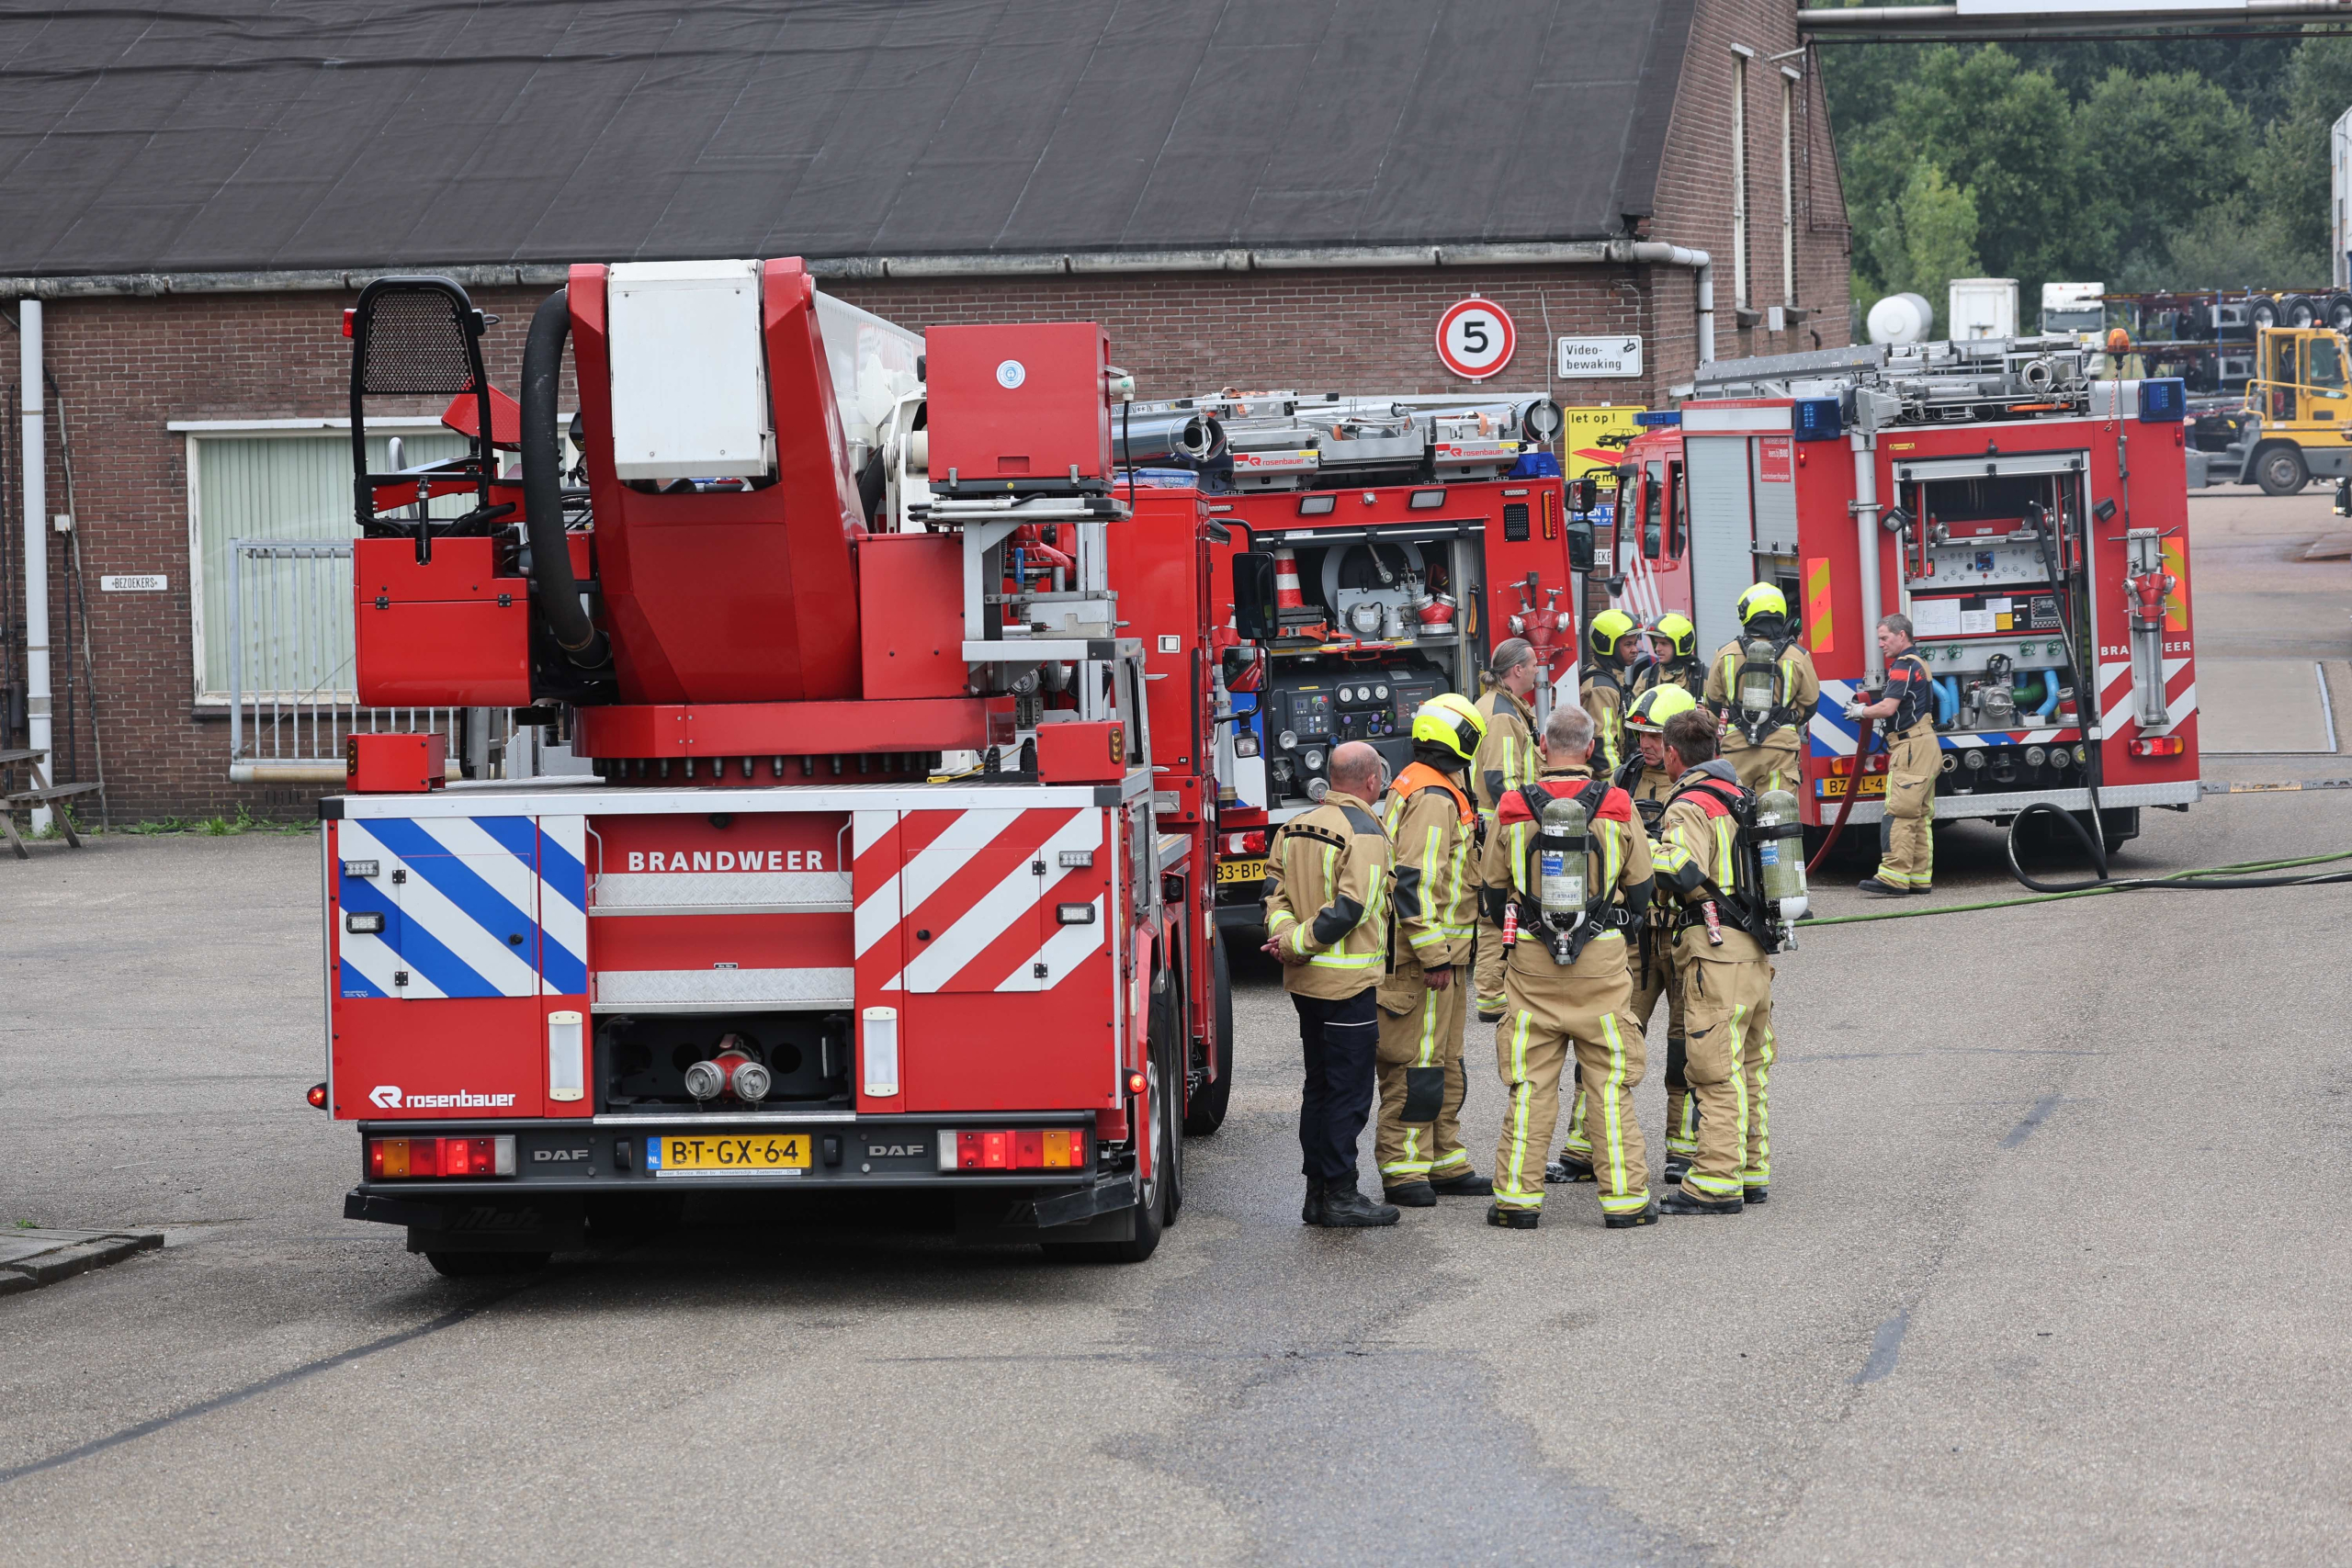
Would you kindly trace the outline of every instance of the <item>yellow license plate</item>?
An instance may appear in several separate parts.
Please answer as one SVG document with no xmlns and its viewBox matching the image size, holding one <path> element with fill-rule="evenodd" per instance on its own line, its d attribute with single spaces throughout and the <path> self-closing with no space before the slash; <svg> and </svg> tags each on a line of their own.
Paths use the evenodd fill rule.
<svg viewBox="0 0 2352 1568">
<path fill-rule="evenodd" d="M 647 1168 L 657 1176 L 806 1169 L 811 1165 L 810 1135 L 800 1133 L 756 1133 L 749 1134 L 663 1135 L 648 1138 Z"/>
<path fill-rule="evenodd" d="M 1816 781 L 1817 798 L 1838 799 L 1846 795 L 1850 780 L 1843 777 L 1830 777 Z M 1860 797 L 1883 796 L 1886 789 L 1886 775 L 1880 774 L 1862 777 Z"/>
<path fill-rule="evenodd" d="M 1252 859 L 1221 861 L 1216 867 L 1216 880 L 1219 884 L 1263 881 L 1268 863 L 1263 857 Z"/>
</svg>

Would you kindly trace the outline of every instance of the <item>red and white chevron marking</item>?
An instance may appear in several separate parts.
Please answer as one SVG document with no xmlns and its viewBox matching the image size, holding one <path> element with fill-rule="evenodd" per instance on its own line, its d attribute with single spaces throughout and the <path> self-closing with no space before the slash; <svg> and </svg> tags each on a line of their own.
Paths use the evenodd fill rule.
<svg viewBox="0 0 2352 1568">
<path fill-rule="evenodd" d="M 2112 738 L 2121 733 L 2123 726 L 2136 722 L 2131 662 L 2102 662 L 2098 670 L 2103 736 Z M 2196 711 L 2196 688 L 2191 658 L 2165 660 L 2163 664 L 2170 724 L 2165 728 L 2176 728 Z"/>
<path fill-rule="evenodd" d="M 854 947 L 862 990 L 872 989 L 922 993 L 1049 991 L 1108 941 L 1104 811 L 1094 807 L 976 807 L 964 810 L 855 812 L 854 819 Z M 1057 925 L 1051 905 L 1082 901 L 1092 904 L 1093 919 L 1083 924 Z M 1064 867 L 1065 852 L 1091 852 L 1085 866 Z"/>
</svg>

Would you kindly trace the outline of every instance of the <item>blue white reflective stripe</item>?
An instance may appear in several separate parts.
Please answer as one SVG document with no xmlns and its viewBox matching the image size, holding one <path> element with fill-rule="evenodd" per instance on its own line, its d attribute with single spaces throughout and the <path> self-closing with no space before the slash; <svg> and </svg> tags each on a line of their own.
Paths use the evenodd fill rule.
<svg viewBox="0 0 2352 1568">
<path fill-rule="evenodd" d="M 1859 721 L 1846 719 L 1843 709 L 1860 696 L 1857 682 L 1823 679 L 1821 700 L 1808 728 L 1811 756 L 1853 756 L 1858 743 Z M 2047 744 L 2061 736 L 2060 728 L 2048 728 L 2009 732 L 1947 732 L 1937 737 L 1941 750 L 1962 750 L 1990 746 Z M 1874 750 L 1885 750 L 1884 720 L 1874 732 Z"/>
<path fill-rule="evenodd" d="M 381 937 L 343 932 L 341 988 L 345 996 L 401 996 L 414 999 L 585 994 L 584 818 L 508 817 L 346 819 L 340 831 L 343 860 L 376 860 L 377 877 L 343 879 L 341 901 L 344 911 L 381 911 L 387 919 Z"/>
</svg>

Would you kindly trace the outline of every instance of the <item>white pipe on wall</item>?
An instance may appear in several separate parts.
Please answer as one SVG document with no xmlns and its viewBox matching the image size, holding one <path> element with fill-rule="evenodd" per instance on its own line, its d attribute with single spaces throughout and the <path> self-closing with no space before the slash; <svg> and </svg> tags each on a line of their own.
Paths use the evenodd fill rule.
<svg viewBox="0 0 2352 1568">
<path fill-rule="evenodd" d="M 46 753 L 52 742 L 47 558 L 48 510 L 45 477 L 45 415 L 41 302 L 28 299 L 19 305 L 20 372 L 23 403 L 22 447 L 28 746 Z M 31 826 L 37 834 L 51 829 L 53 812 L 44 804 L 31 811 Z M 51 784 L 59 784 L 54 757 L 43 757 L 42 771 Z"/>
</svg>

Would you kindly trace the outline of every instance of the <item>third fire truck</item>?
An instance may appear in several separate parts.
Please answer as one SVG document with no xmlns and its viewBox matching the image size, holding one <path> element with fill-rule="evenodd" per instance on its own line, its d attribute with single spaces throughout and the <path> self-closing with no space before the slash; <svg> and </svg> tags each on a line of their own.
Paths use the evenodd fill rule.
<svg viewBox="0 0 2352 1568">
<path fill-rule="evenodd" d="M 1628 448 L 1611 571 L 1623 606 L 1640 615 L 1677 609 L 1694 620 L 1702 659 L 1740 635 L 1733 605 L 1753 581 L 1780 585 L 1823 680 L 1803 757 L 1804 822 L 1826 825 L 1854 791 L 1850 821 L 1867 825 L 1883 815 L 1885 750 L 1858 756 L 1858 727 L 1842 710 L 1884 678 L 1872 625 L 1886 611 L 1907 615 L 1936 683 L 1935 719 L 1944 757 L 1934 814 L 2007 822 L 2036 800 L 2098 819 L 2109 846 L 2135 835 L 2144 807 L 2184 809 L 2199 797 L 2197 707 L 2184 476 L 2184 388 L 2178 380 L 2096 381 L 2086 348 L 2062 338 L 1841 349 L 1714 364 L 1702 372 L 1695 397 Z"/>
</svg>

